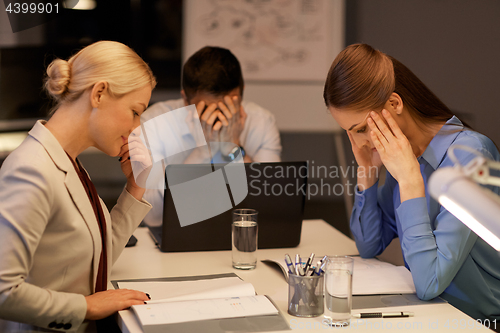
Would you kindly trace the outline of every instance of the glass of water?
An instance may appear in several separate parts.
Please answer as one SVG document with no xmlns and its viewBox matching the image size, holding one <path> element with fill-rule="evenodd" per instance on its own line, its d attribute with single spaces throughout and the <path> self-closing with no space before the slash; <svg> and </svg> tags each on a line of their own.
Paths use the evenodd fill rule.
<svg viewBox="0 0 500 333">
<path fill-rule="evenodd" d="M 354 263 L 353 258 L 346 256 L 329 256 L 325 267 L 324 314 L 324 322 L 335 327 L 344 327 L 350 324 L 352 301 L 352 289 L 353 267 Z"/>
<path fill-rule="evenodd" d="M 237 269 L 249 270 L 256 268 L 257 258 L 258 230 L 257 218 L 258 213 L 255 209 L 235 209 L 233 211 L 232 234 L 232 266 Z"/>
</svg>

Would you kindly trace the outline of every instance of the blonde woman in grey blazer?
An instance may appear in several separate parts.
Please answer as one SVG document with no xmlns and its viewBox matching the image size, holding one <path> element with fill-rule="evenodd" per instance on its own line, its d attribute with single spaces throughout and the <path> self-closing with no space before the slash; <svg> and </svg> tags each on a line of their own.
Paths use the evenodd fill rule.
<svg viewBox="0 0 500 333">
<path fill-rule="evenodd" d="M 132 130 L 139 125 L 139 117 L 146 108 L 156 82 L 149 68 L 137 54 L 125 45 L 114 42 L 98 42 L 83 49 L 67 61 L 57 59 L 47 68 L 46 89 L 56 102 L 55 111 L 48 122 L 38 121 L 20 147 L 10 154 L 0 170 L 0 332 L 64 331 L 91 332 L 96 330 L 96 321 L 135 304 L 142 304 L 149 297 L 140 291 L 124 290 L 96 291 L 96 285 L 107 286 L 107 276 L 130 236 L 152 205 L 142 199 L 144 190 L 135 183 L 130 164 L 127 139 Z M 96 194 L 92 203 L 89 180 L 85 183 L 86 172 L 77 160 L 77 155 L 91 145 L 112 156 L 120 156 L 122 170 L 127 177 L 127 185 L 110 213 Z"/>
</svg>

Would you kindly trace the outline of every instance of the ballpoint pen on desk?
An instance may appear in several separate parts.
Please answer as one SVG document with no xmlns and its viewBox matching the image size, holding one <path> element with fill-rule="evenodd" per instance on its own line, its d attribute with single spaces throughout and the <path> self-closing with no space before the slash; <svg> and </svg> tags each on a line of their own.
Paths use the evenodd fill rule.
<svg viewBox="0 0 500 333">
<path fill-rule="evenodd" d="M 379 312 L 375 312 L 377 313 L 365 313 L 353 314 L 354 319 L 355 318 L 394 318 L 409 317 L 413 317 L 415 313 L 411 312 L 389 312 L 385 313 Z"/>
</svg>

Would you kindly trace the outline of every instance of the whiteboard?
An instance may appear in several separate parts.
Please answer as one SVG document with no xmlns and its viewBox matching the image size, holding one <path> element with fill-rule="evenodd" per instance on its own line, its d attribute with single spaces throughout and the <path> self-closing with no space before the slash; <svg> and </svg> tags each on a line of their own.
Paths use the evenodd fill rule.
<svg viewBox="0 0 500 333">
<path fill-rule="evenodd" d="M 344 46 L 344 0 L 185 0 L 184 5 L 183 52 L 184 62 L 199 49 L 207 45 L 224 47 L 230 49 L 240 61 L 245 81 L 324 81 L 330 65 L 335 55 L 339 53 Z"/>
</svg>

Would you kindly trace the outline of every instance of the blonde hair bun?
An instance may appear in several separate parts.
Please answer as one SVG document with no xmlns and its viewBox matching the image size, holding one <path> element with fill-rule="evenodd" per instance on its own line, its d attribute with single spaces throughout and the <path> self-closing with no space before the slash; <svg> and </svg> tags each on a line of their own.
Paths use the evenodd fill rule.
<svg viewBox="0 0 500 333">
<path fill-rule="evenodd" d="M 45 89 L 57 103 L 63 100 L 69 89 L 69 85 L 71 80 L 71 68 L 70 64 L 66 61 L 61 59 L 54 59 L 47 69 L 47 76 L 45 82 Z"/>
<path fill-rule="evenodd" d="M 70 103 L 76 100 L 96 83 L 100 81 L 108 82 L 108 92 L 114 97 L 118 98 L 137 89 L 150 85 L 152 90 L 157 83 L 148 65 L 130 48 L 122 43 L 111 41 L 101 41 L 92 44 L 82 49 L 66 61 L 59 59 L 54 60 L 47 68 L 47 75 L 45 79 L 45 88 L 48 94 L 54 99 L 55 105 L 51 111 L 55 111 L 62 103 Z"/>
</svg>

